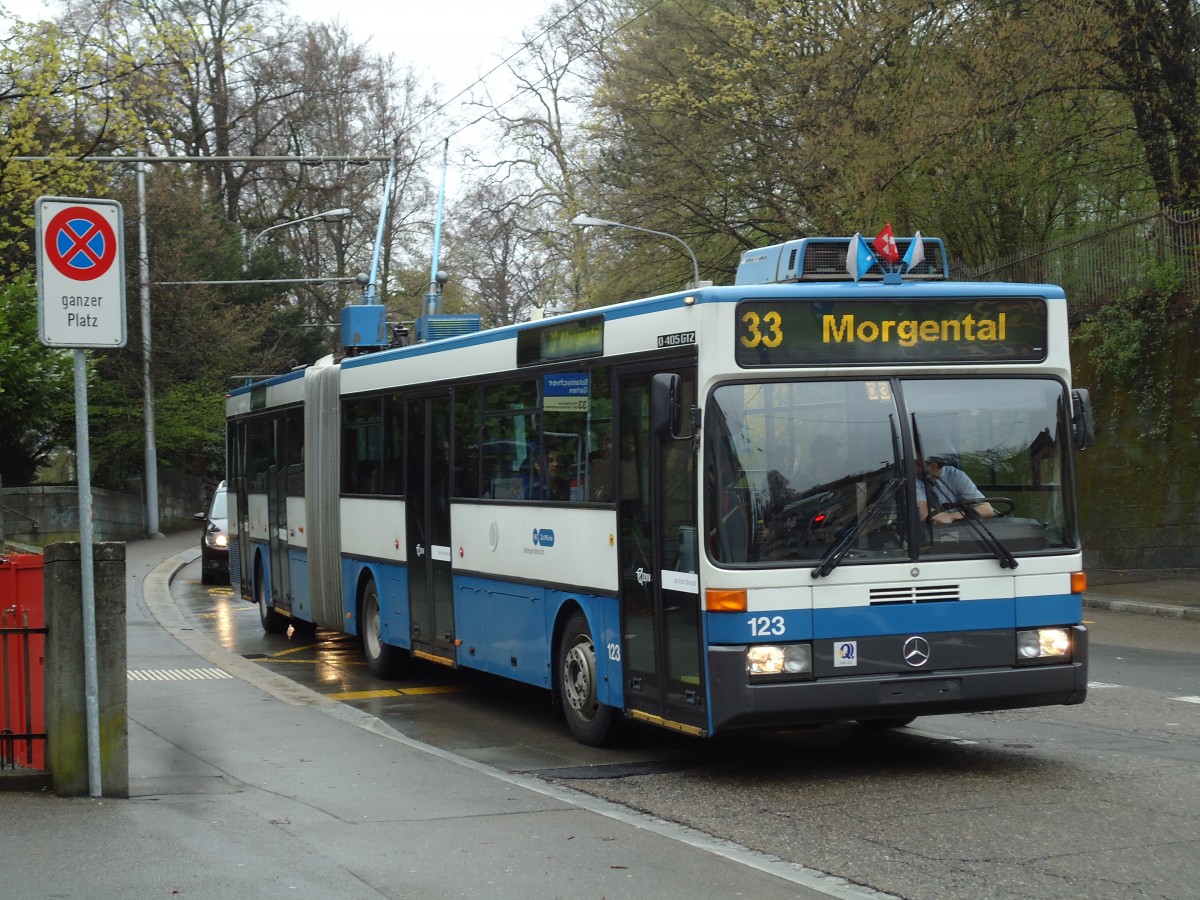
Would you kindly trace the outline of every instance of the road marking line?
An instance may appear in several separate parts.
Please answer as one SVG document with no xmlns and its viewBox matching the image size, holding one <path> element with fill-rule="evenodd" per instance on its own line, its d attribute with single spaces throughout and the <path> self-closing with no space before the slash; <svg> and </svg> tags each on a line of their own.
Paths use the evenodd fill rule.
<svg viewBox="0 0 1200 900">
<path fill-rule="evenodd" d="M 229 679 L 234 678 L 231 674 L 219 668 L 189 668 L 183 669 L 127 670 L 127 681 L 180 681 Z"/>
<path fill-rule="evenodd" d="M 258 663 L 275 663 L 286 664 L 315 665 L 319 663 L 326 665 L 335 665 L 330 660 L 313 658 L 299 659 L 288 659 L 275 656 L 254 657 L 247 661 Z M 341 660 L 336 663 L 337 666 L 364 666 L 368 663 L 364 661 L 352 660 Z"/>
<path fill-rule="evenodd" d="M 308 650 L 315 649 L 318 645 L 314 643 L 307 644 L 295 647 L 272 654 L 271 657 L 277 659 L 284 656 Z"/>
<path fill-rule="evenodd" d="M 1200 704 L 1200 696 L 1187 696 L 1183 697 L 1175 697 L 1170 699 L 1184 702 Z"/>
</svg>

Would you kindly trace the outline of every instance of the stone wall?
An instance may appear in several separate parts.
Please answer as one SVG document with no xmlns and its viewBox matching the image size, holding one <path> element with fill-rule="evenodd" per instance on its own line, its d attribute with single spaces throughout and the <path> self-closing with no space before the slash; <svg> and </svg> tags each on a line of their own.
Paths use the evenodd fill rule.
<svg viewBox="0 0 1200 900">
<path fill-rule="evenodd" d="M 79 540 L 79 501 L 77 485 L 37 485 L 29 487 L 5 487 L 0 494 L 5 538 L 13 542 L 38 546 L 54 542 Z M 146 535 L 145 514 L 140 478 L 130 482 L 131 491 L 127 493 L 96 488 L 92 489 L 94 541 L 99 542 L 139 539 Z M 165 471 L 159 473 L 159 529 L 165 532 L 197 527 L 191 516 L 205 509 L 213 488 L 196 477 Z"/>
<path fill-rule="evenodd" d="M 1082 534 L 1087 565 L 1093 568 L 1161 569 L 1195 567 L 1200 557 L 1200 323 L 1186 319 L 1173 323 L 1149 363 L 1151 375 L 1146 385 L 1120 385 L 1098 380 L 1089 355 L 1091 347 L 1078 340 L 1073 343 L 1074 386 L 1090 389 L 1096 416 L 1097 444 L 1076 457 Z"/>
</svg>

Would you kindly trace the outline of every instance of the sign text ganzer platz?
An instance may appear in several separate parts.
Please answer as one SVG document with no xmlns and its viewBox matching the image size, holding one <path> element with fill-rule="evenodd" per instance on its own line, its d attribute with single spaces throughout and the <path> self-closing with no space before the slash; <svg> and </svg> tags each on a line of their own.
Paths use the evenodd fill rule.
<svg viewBox="0 0 1200 900">
<path fill-rule="evenodd" d="M 38 288 L 39 338 L 45 346 L 71 348 L 118 348 L 126 345 L 125 276 L 123 245 L 123 207 L 116 201 L 90 199 L 43 197 L 37 200 L 35 208 Z"/>
</svg>

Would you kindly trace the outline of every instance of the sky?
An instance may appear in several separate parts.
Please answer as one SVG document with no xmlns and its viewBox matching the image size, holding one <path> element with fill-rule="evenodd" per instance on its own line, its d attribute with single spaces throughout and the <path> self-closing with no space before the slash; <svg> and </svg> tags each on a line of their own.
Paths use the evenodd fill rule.
<svg viewBox="0 0 1200 900">
<path fill-rule="evenodd" d="M 340 3 L 327 0 L 284 0 L 292 16 L 312 22 L 337 21 L 346 26 L 353 37 L 381 56 L 393 53 L 400 68 L 410 65 L 424 84 L 439 84 L 437 94 L 450 116 L 462 121 L 461 101 L 447 102 L 485 76 L 522 44 L 522 30 L 535 31 L 536 22 L 554 0 L 394 0 L 388 6 L 356 0 Z M 54 16 L 62 5 L 56 0 L 0 0 L 16 20 L 32 21 Z M 452 163 L 447 174 L 447 193 L 455 195 L 459 179 L 453 161 L 456 151 L 488 141 L 485 126 L 475 126 L 450 134 Z M 503 68 L 486 79 L 493 98 L 504 99 L 513 94 Z M 0 21 L 0 35 L 7 31 L 6 22 Z"/>
<path fill-rule="evenodd" d="M 521 44 L 522 29 L 531 28 L 553 0 L 395 0 L 387 5 L 351 0 L 341 3 L 324 0 L 287 0 L 286 4 L 293 16 L 312 22 L 341 21 L 358 41 L 368 43 L 371 50 L 383 56 L 393 53 L 402 67 L 410 63 L 418 74 L 441 84 L 440 97 L 449 99 L 487 73 Z M 57 0 L 0 0 L 15 18 L 28 21 L 53 16 L 60 6 Z M 493 78 L 503 77 L 500 71 Z"/>
<path fill-rule="evenodd" d="M 399 66 L 411 64 L 418 75 L 429 82 L 435 81 L 440 85 L 439 96 L 447 101 L 488 73 L 521 45 L 523 30 L 532 30 L 539 17 L 551 6 L 551 0 L 398 0 L 386 7 L 352 0 L 331 12 L 329 0 L 288 0 L 292 15 L 313 22 L 339 21 L 347 26 L 354 37 L 369 44 L 371 51 L 383 56 L 393 53 Z M 505 76 L 501 70 L 488 79 L 489 85 Z"/>
</svg>

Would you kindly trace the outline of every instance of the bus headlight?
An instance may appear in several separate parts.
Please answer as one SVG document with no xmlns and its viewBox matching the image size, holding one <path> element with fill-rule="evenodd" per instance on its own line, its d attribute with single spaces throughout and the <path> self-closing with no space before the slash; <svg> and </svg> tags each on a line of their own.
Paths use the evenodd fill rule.
<svg viewBox="0 0 1200 900">
<path fill-rule="evenodd" d="M 757 645 L 748 647 L 746 657 L 748 674 L 753 679 L 770 679 L 808 677 L 812 672 L 812 649 L 810 644 L 790 644 L 788 645 Z"/>
<path fill-rule="evenodd" d="M 1071 639 L 1069 630 L 1062 628 L 1042 628 L 1017 632 L 1017 654 L 1018 662 L 1030 663 L 1044 661 L 1063 661 L 1071 656 Z"/>
</svg>

